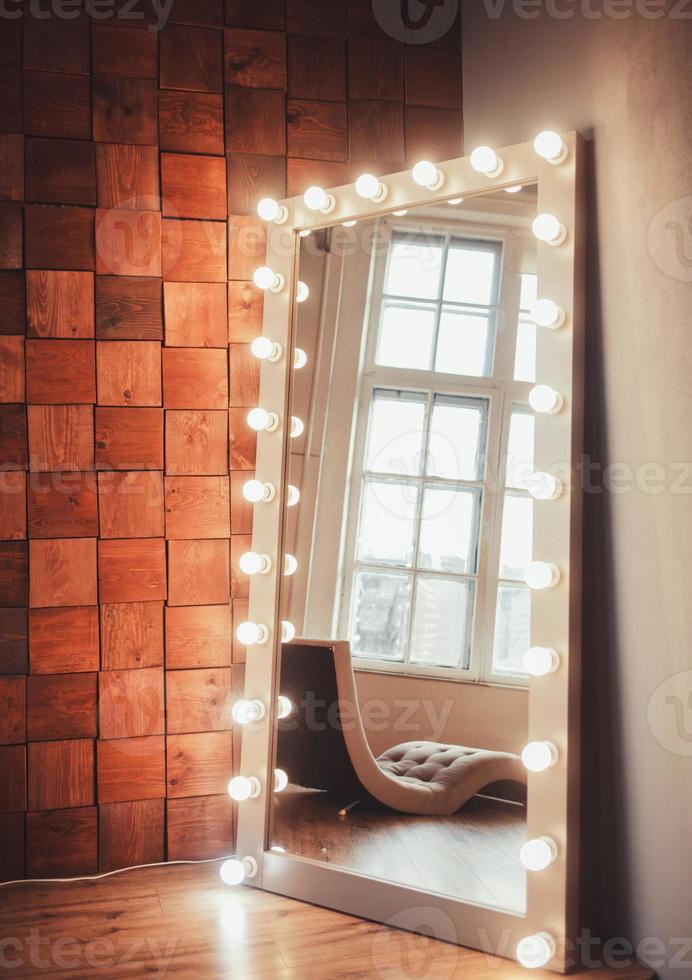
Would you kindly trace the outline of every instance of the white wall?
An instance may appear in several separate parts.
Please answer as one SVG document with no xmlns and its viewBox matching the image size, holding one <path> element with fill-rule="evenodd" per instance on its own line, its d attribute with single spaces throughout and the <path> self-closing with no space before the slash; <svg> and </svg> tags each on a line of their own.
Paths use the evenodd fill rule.
<svg viewBox="0 0 692 980">
<path fill-rule="evenodd" d="M 539 17 L 525 21 L 507 6 L 499 20 L 488 17 L 485 0 L 472 0 L 463 7 L 464 108 L 466 152 L 480 143 L 505 144 L 530 138 L 542 128 L 579 129 L 590 138 L 590 247 L 586 450 L 597 461 L 638 467 L 651 462 L 665 466 L 692 460 L 692 97 L 690 82 L 692 7 L 687 3 L 685 19 L 665 19 L 588 19 L 578 9 L 602 10 L 601 0 L 591 0 L 589 7 L 560 0 L 558 10 L 576 9 L 573 19 L 556 20 L 538 3 Z M 692 938 L 684 967 L 670 961 L 680 946 L 675 937 L 692 937 L 692 742 L 684 736 L 692 731 L 692 672 L 681 678 L 676 694 L 684 700 L 686 730 L 675 728 L 675 709 L 656 688 L 673 675 L 692 668 L 692 503 L 688 493 L 634 491 L 586 496 L 585 694 L 583 904 L 593 928 L 637 940 L 655 936 L 668 946 L 664 966 L 653 960 L 661 978 L 692 978 Z M 686 198 L 668 214 L 655 218 L 667 204 Z M 622 14 L 623 3 L 609 7 Z"/>
</svg>

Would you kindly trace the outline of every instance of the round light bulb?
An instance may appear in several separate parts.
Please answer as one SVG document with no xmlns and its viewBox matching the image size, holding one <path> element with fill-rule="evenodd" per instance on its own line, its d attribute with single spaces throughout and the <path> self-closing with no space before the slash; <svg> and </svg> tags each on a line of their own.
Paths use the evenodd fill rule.
<svg viewBox="0 0 692 980">
<path fill-rule="evenodd" d="M 555 746 L 552 742 L 542 741 L 535 741 L 527 744 L 522 751 L 521 757 L 523 763 L 527 770 L 537 773 L 548 769 L 556 763 L 558 756 L 557 750 Z"/>
<path fill-rule="evenodd" d="M 298 237 L 302 238 L 306 238 L 310 236 L 312 233 L 310 229 L 302 229 L 302 230 L 298 232 Z"/>
<path fill-rule="evenodd" d="M 286 502 L 288 507 L 292 507 L 297 505 L 300 500 L 301 495 L 299 489 L 294 486 L 289 484 L 287 488 L 287 500 Z"/>
<path fill-rule="evenodd" d="M 534 140 L 534 148 L 537 154 L 549 162 L 555 164 L 563 162 L 567 155 L 567 147 L 562 138 L 557 132 L 547 130 L 539 133 Z"/>
<path fill-rule="evenodd" d="M 274 222 L 278 224 L 282 224 L 287 220 L 288 214 L 288 210 L 284 205 L 280 205 L 277 201 L 271 198 L 262 198 L 257 205 L 257 213 L 260 218 L 268 222 Z"/>
<path fill-rule="evenodd" d="M 284 556 L 284 575 L 289 576 L 293 575 L 296 571 L 298 567 L 298 563 L 296 558 L 292 555 L 287 553 Z"/>
<path fill-rule="evenodd" d="M 554 841 L 551 838 L 543 836 L 543 837 L 532 839 L 525 842 L 520 851 L 520 862 L 528 871 L 541 871 L 549 867 L 557 857 L 557 848 Z"/>
<path fill-rule="evenodd" d="M 532 561 L 526 567 L 524 571 L 524 578 L 527 585 L 533 590 L 540 591 L 554 586 L 560 581 L 560 570 L 554 563 L 542 561 Z"/>
<path fill-rule="evenodd" d="M 278 416 L 274 413 L 268 412 L 259 406 L 250 410 L 247 415 L 247 422 L 250 428 L 256 431 L 272 431 L 276 429 L 278 425 Z"/>
<path fill-rule="evenodd" d="M 534 472 L 526 482 L 530 493 L 533 498 L 540 501 L 551 501 L 559 498 L 563 490 L 563 486 L 560 480 L 550 473 L 544 472 Z"/>
<path fill-rule="evenodd" d="M 426 160 L 417 163 L 410 172 L 415 183 L 422 187 L 432 190 L 437 189 L 443 185 L 444 181 L 444 175 L 434 163 Z"/>
<path fill-rule="evenodd" d="M 247 621 L 240 624 L 236 631 L 236 636 L 239 642 L 245 646 L 260 645 L 266 642 L 269 632 L 266 626 L 262 624 L 257 624 L 251 621 Z"/>
<path fill-rule="evenodd" d="M 269 483 L 263 483 L 258 480 L 254 479 L 245 482 L 243 486 L 243 496 L 250 503 L 269 502 L 274 499 L 276 491 L 273 485 Z"/>
<path fill-rule="evenodd" d="M 404 216 L 408 214 L 408 209 L 398 209 L 400 210 L 392 211 L 393 215 L 399 217 Z"/>
<path fill-rule="evenodd" d="M 549 299 L 538 299 L 534 305 L 531 312 L 532 319 L 539 326 L 552 329 L 557 329 L 565 322 L 565 314 L 563 309 Z"/>
<path fill-rule="evenodd" d="M 545 414 L 555 414 L 559 412 L 563 405 L 563 399 L 559 392 L 547 385 L 537 385 L 531 389 L 528 398 L 530 406 L 535 412 Z"/>
<path fill-rule="evenodd" d="M 289 698 L 283 695 L 278 696 L 277 715 L 278 719 L 283 719 L 289 716 L 293 709 L 293 705 Z"/>
<path fill-rule="evenodd" d="M 282 621 L 282 642 L 286 643 L 291 642 L 294 638 L 296 634 L 295 628 L 293 624 L 288 621 Z"/>
<path fill-rule="evenodd" d="M 355 183 L 356 192 L 363 198 L 376 202 L 380 202 L 386 198 L 388 191 L 388 187 L 372 174 L 367 173 L 360 176 Z"/>
<path fill-rule="evenodd" d="M 261 336 L 254 339 L 251 344 L 251 353 L 256 357 L 261 360 L 267 359 L 271 361 L 278 361 L 283 353 L 281 345 L 263 336 Z"/>
<path fill-rule="evenodd" d="M 253 700 L 241 699 L 234 704 L 231 711 L 233 721 L 241 725 L 251 724 L 262 719 L 265 714 L 265 708 L 263 703 L 258 700 Z"/>
<path fill-rule="evenodd" d="M 300 418 L 293 416 L 291 419 L 291 425 L 290 434 L 291 438 L 296 438 L 300 436 L 304 431 L 304 423 Z"/>
<path fill-rule="evenodd" d="M 274 771 L 274 791 L 278 793 L 286 789 L 289 781 L 286 773 L 284 770 L 276 768 Z"/>
<path fill-rule="evenodd" d="M 356 226 L 357 222 L 357 220 L 353 219 L 355 220 L 351 220 L 345 221 L 341 223 L 343 227 L 350 228 Z"/>
<path fill-rule="evenodd" d="M 271 558 L 267 555 L 257 553 L 253 551 L 242 554 L 239 560 L 239 567 L 243 573 L 250 576 L 258 574 L 266 574 L 271 570 L 272 566 Z"/>
<path fill-rule="evenodd" d="M 504 168 L 504 163 L 492 148 L 487 146 L 478 146 L 471 154 L 470 159 L 470 163 L 473 169 L 486 176 L 492 178 L 499 176 Z"/>
<path fill-rule="evenodd" d="M 506 193 L 511 194 L 517 194 L 523 189 L 523 185 L 513 185 L 504 189 Z"/>
<path fill-rule="evenodd" d="M 307 363 L 308 358 L 305 352 L 300 348 L 296 347 L 294 351 L 294 368 L 299 369 L 303 368 Z"/>
<path fill-rule="evenodd" d="M 227 787 L 229 796 L 236 802 L 243 802 L 249 799 L 259 797 L 261 790 L 261 786 L 258 780 L 254 777 L 237 776 L 231 779 Z"/>
<path fill-rule="evenodd" d="M 333 209 L 335 205 L 335 201 L 332 195 L 328 194 L 324 189 L 318 186 L 311 186 L 304 192 L 304 204 L 311 210 L 327 213 Z"/>
<path fill-rule="evenodd" d="M 220 878 L 226 885 L 233 886 L 239 885 L 244 881 L 247 876 L 243 862 L 237 859 L 229 859 L 222 863 L 220 870 Z"/>
<path fill-rule="evenodd" d="M 527 650 L 525 654 L 523 663 L 525 671 L 531 676 L 540 677 L 551 673 L 555 671 L 559 665 L 559 656 L 556 650 L 551 648 L 536 646 Z"/>
<path fill-rule="evenodd" d="M 457 206 L 464 202 L 464 198 L 462 197 L 451 198 L 447 203 L 453 206 Z"/>
<path fill-rule="evenodd" d="M 532 224 L 532 230 L 535 237 L 540 241 L 546 244 L 553 245 L 559 245 L 565 240 L 566 234 L 566 230 L 555 215 L 547 213 L 542 213 L 535 218 Z"/>
<path fill-rule="evenodd" d="M 309 298 L 310 292 L 309 288 L 305 282 L 299 281 L 297 285 L 296 292 L 296 302 L 300 304 L 304 302 Z"/>
<path fill-rule="evenodd" d="M 556 946 L 551 936 L 545 932 L 523 938 L 518 944 L 516 951 L 516 958 L 520 965 L 529 969 L 533 969 L 545 967 L 555 955 Z"/>
<path fill-rule="evenodd" d="M 279 281 L 282 277 L 276 275 L 270 267 L 266 266 L 261 266 L 256 269 L 253 275 L 254 284 L 261 290 L 271 290 L 276 289 Z"/>
</svg>

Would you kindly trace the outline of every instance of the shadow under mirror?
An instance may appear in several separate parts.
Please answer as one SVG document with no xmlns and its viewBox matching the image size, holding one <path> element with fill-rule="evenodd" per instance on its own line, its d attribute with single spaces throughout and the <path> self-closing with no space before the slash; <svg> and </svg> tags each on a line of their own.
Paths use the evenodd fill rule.
<svg viewBox="0 0 692 980">
<path fill-rule="evenodd" d="M 530 644 L 531 593 L 523 577 L 532 552 L 534 418 L 527 399 L 535 377 L 536 328 L 531 313 L 536 297 L 536 248 L 530 225 L 536 214 L 536 188 L 532 185 L 316 231 L 301 239 L 299 277 L 301 281 L 295 342 L 308 358 L 294 374 L 291 411 L 305 426 L 291 441 L 288 482 L 301 493 L 290 491 L 285 532 L 281 617 L 295 625 L 296 638 L 282 647 L 280 692 L 292 702 L 279 724 L 276 763 L 283 792 L 274 796 L 270 845 L 292 854 L 465 901 L 522 914 L 526 907 L 526 871 L 519 854 L 526 839 L 526 771 L 519 756 L 528 739 L 528 695 L 525 657 Z"/>
</svg>

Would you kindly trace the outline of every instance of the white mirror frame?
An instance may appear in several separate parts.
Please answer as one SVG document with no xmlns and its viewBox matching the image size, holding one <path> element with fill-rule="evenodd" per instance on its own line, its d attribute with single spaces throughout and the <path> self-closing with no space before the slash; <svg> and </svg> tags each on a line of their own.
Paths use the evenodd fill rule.
<svg viewBox="0 0 692 980">
<path fill-rule="evenodd" d="M 263 720 L 243 728 L 240 774 L 258 778 L 263 791 L 239 805 L 237 855 L 255 859 L 259 870 L 247 883 L 276 893 L 413 931 L 433 925 L 436 938 L 512 958 L 521 938 L 544 932 L 553 938 L 557 947 L 548 968 L 564 973 L 575 953 L 572 944 L 578 933 L 580 644 L 581 640 L 581 479 L 584 367 L 584 145 L 579 133 L 562 134 L 567 158 L 556 165 L 538 156 L 531 141 L 497 150 L 505 166 L 498 177 L 490 178 L 472 168 L 469 156 L 437 164 L 445 177 L 443 187 L 433 191 L 416 185 L 409 170 L 380 178 L 389 187 L 386 201 L 375 205 L 357 195 L 354 183 L 329 190 L 336 202 L 330 214 L 309 210 L 301 197 L 280 202 L 289 211 L 285 224 L 268 224 L 266 264 L 286 281 L 280 292 L 265 291 L 263 334 L 283 347 L 282 358 L 261 363 L 260 406 L 280 418 L 275 431 L 258 433 L 256 478 L 277 488 L 275 499 L 254 505 L 253 551 L 272 557 L 271 571 L 251 578 L 250 620 L 268 626 L 268 642 L 247 648 L 245 698 L 262 700 L 267 710 Z M 527 913 L 521 916 L 405 887 L 325 864 L 267 849 L 272 796 L 281 631 L 279 612 L 282 532 L 285 507 L 295 303 L 293 297 L 301 238 L 298 232 L 532 182 L 538 183 L 538 212 L 555 214 L 567 231 L 565 241 L 557 247 L 537 241 L 539 297 L 552 299 L 567 315 L 560 329 L 537 328 L 537 383 L 550 385 L 563 395 L 564 405 L 557 414 L 538 414 L 536 420 L 536 468 L 543 471 L 561 463 L 564 491 L 559 499 L 538 503 L 534 510 L 534 557 L 557 564 L 562 576 L 555 587 L 532 593 L 532 645 L 555 648 L 560 654 L 559 669 L 529 682 L 529 741 L 547 740 L 557 748 L 557 762 L 545 772 L 528 774 L 527 838 L 549 836 L 557 843 L 557 859 L 543 872 L 527 872 Z"/>
</svg>

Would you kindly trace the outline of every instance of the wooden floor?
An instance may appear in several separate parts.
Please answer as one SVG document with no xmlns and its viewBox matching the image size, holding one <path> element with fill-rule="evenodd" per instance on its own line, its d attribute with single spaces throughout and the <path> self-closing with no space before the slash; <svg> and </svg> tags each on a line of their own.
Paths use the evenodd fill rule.
<svg viewBox="0 0 692 980">
<path fill-rule="evenodd" d="M 401 884 L 441 894 L 452 895 L 462 900 L 523 914 L 526 903 L 526 874 L 519 860 L 519 851 L 526 838 L 525 809 L 517 804 L 476 797 L 457 813 L 446 817 L 415 816 L 360 804 L 345 816 L 339 816 L 338 807 L 329 794 L 291 788 L 276 798 L 272 842 L 290 853 L 344 867 Z"/>
<path fill-rule="evenodd" d="M 228 889 L 219 882 L 217 864 L 132 870 L 103 880 L 65 884 L 21 884 L 0 888 L 0 921 L 1 975 L 20 977 L 60 977 L 81 980 L 134 977 L 178 977 L 211 980 L 222 977 L 249 980 L 394 980 L 453 980 L 463 977 L 473 980 L 526 980 L 527 972 L 512 963 L 249 888 Z M 653 974 L 638 967 L 589 971 L 590 980 L 648 980 Z M 531 976 L 545 980 L 556 975 L 533 970 Z"/>
</svg>

